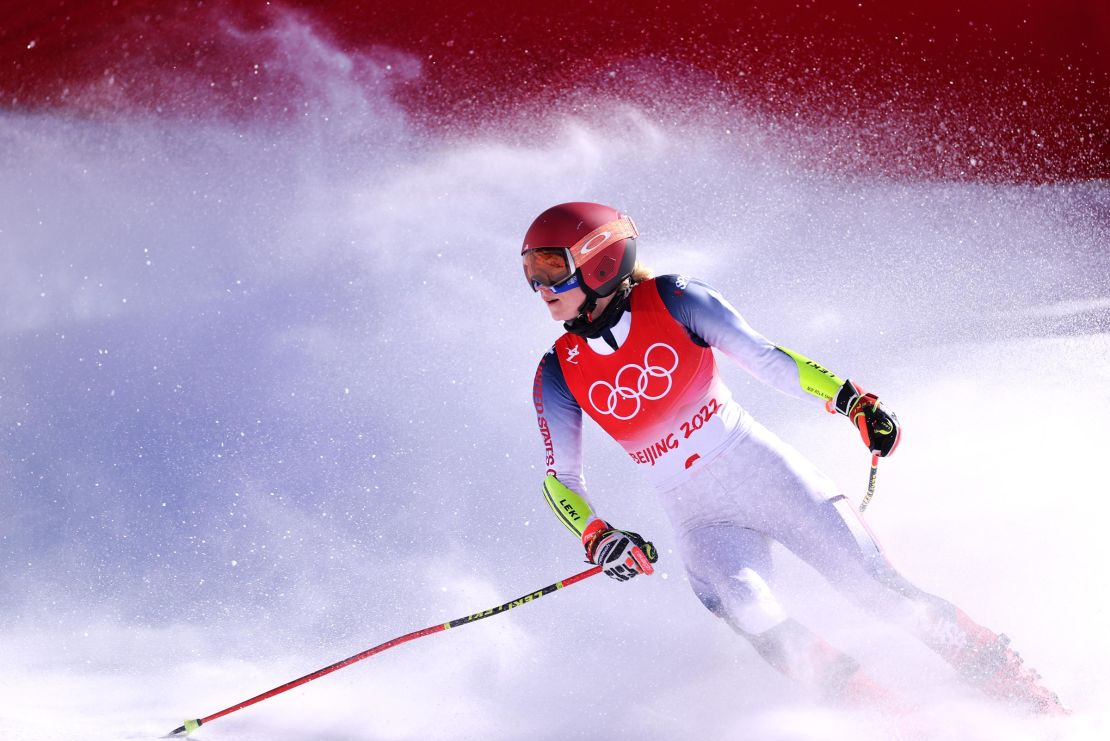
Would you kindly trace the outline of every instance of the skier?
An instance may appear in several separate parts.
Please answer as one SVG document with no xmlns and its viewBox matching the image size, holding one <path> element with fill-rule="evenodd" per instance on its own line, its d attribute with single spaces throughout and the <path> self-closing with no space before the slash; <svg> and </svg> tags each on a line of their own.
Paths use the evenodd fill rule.
<svg viewBox="0 0 1110 741">
<path fill-rule="evenodd" d="M 712 347 L 725 354 L 758 379 L 791 396 L 811 400 L 851 420 L 871 453 L 886 457 L 896 450 L 902 433 L 899 421 L 873 394 L 798 353 L 776 345 L 757 333 L 717 291 L 699 280 L 675 275 L 655 277 L 636 260 L 637 229 L 630 217 L 599 203 L 574 202 L 557 205 L 541 213 L 526 232 L 521 252 L 526 280 L 566 331 L 542 358 L 534 380 L 534 402 L 545 451 L 544 497 L 563 524 L 580 539 L 588 559 L 618 581 L 652 573 L 656 548 L 639 534 L 609 525 L 588 501 L 582 469 L 582 410 L 614 438 L 654 485 L 672 525 L 691 585 L 702 604 L 746 639 L 769 664 L 831 700 L 849 705 L 881 703 L 891 698 L 852 659 L 788 616 L 770 586 L 772 540 L 780 543 L 811 565 L 842 593 L 878 617 L 904 627 L 955 668 L 963 678 L 989 696 L 1039 714 L 1065 714 L 1065 708 L 1009 646 L 1007 638 L 977 624 L 956 606 L 913 585 L 895 570 L 849 502 L 815 466 L 744 411 L 719 376 Z"/>
</svg>

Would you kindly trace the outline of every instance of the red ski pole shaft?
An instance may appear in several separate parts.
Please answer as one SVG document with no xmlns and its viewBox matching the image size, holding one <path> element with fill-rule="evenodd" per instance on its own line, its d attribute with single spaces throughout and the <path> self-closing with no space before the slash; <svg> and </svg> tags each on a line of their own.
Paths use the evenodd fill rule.
<svg viewBox="0 0 1110 741">
<path fill-rule="evenodd" d="M 490 609 L 420 630 L 398 637 L 291 681 L 205 717 L 186 721 L 183 725 L 170 732 L 169 736 L 187 734 L 206 723 L 294 688 L 396 646 L 428 635 L 475 622 L 490 616 L 497 615 L 595 575 L 601 572 L 601 566 L 595 566 L 573 576 Z"/>
</svg>

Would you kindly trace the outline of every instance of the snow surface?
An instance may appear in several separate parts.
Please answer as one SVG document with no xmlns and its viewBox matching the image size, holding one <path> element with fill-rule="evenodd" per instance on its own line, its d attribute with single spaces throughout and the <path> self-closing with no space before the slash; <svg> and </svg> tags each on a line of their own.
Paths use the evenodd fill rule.
<svg viewBox="0 0 1110 741">
<path fill-rule="evenodd" d="M 308 82 L 303 121 L 271 124 L 126 116 L 84 120 L 0 113 L 0 482 L 0 736 L 4 741 L 150 738 L 397 635 L 485 609 L 582 570 L 579 550 L 543 504 L 530 391 L 536 361 L 558 332 L 521 279 L 516 254 L 525 225 L 548 204 L 579 198 L 612 203 L 635 215 L 642 257 L 659 273 L 684 272 L 711 280 L 765 334 L 878 391 L 906 424 L 899 455 L 883 463 L 868 520 L 904 573 L 1010 637 L 1077 714 L 1063 721 L 1018 717 L 960 687 L 941 662 L 906 636 L 861 614 L 785 553 L 776 586 L 792 612 L 922 707 L 903 721 L 828 709 L 771 670 L 690 595 L 663 515 L 618 448 L 593 429 L 586 436 L 592 496 L 607 518 L 651 536 L 663 552 L 658 576 L 623 584 L 595 578 L 502 616 L 405 645 L 200 729 L 200 739 L 739 738 L 767 741 L 814 739 L 1090 739 L 1107 737 L 1110 495 L 1105 444 L 1110 408 L 1110 189 L 1103 183 L 1029 187 L 859 180 L 797 169 L 768 122 L 734 113 L 661 119 L 629 106 L 597 101 L 595 110 L 512 121 L 505 129 L 449 138 L 427 136 L 390 102 L 387 88 L 356 84 L 341 53 L 297 27 L 284 40 L 285 64 L 303 63 Z M 817 462 L 855 498 L 865 490 L 868 457 L 843 421 L 781 396 L 727 366 L 725 372 L 742 404 Z"/>
</svg>

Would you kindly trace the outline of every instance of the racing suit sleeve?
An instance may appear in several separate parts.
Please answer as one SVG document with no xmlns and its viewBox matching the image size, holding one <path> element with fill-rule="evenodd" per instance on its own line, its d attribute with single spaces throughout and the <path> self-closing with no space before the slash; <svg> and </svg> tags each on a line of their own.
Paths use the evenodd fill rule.
<svg viewBox="0 0 1110 741">
<path fill-rule="evenodd" d="M 845 380 L 817 363 L 796 352 L 774 344 L 752 328 L 729 302 L 717 291 L 702 281 L 674 275 L 665 275 L 656 279 L 656 284 L 664 304 L 673 318 L 684 326 L 696 343 L 717 348 L 757 379 L 791 396 L 826 401 L 835 397 Z"/>
<path fill-rule="evenodd" d="M 543 486 L 544 497 L 562 524 L 580 539 L 587 526 L 597 518 L 585 497 L 586 488 L 582 467 L 582 411 L 567 385 L 553 347 L 541 360 L 534 380 L 533 399 L 539 428 L 544 446 L 545 478 Z"/>
</svg>

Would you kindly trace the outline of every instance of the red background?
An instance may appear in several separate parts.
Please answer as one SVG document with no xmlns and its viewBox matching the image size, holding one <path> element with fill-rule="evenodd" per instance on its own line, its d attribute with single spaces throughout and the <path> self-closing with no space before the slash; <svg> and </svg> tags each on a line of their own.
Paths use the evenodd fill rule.
<svg viewBox="0 0 1110 741">
<path fill-rule="evenodd" d="M 1105 1 L 1013 2 L 979 0 L 951 5 L 923 2 L 750 2 L 709 7 L 690 2 L 647 4 L 607 2 L 521 3 L 317 3 L 281 2 L 342 50 L 381 53 L 382 47 L 408 53 L 422 62 L 419 75 L 398 73 L 393 94 L 415 123 L 434 132 L 463 132 L 555 108 L 585 108 L 594 94 L 629 99 L 656 113 L 686 108 L 724 117 L 738 110 L 761 115 L 790 131 L 837 131 L 822 141 L 818 166 L 911 177 L 1037 182 L 1110 177 L 1110 4 Z M 15 111 L 61 110 L 86 117 L 139 112 L 175 117 L 277 118 L 295 109 L 296 79 L 250 72 L 272 49 L 246 47 L 220 28 L 255 30 L 273 27 L 277 3 L 236 1 L 215 4 L 148 0 L 21 2 L 0 2 L 0 106 Z"/>
</svg>

